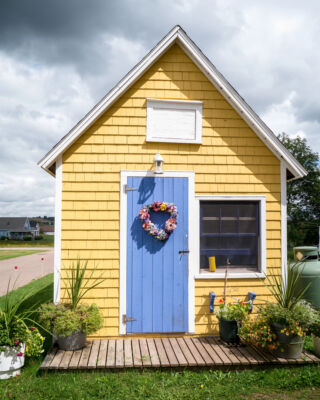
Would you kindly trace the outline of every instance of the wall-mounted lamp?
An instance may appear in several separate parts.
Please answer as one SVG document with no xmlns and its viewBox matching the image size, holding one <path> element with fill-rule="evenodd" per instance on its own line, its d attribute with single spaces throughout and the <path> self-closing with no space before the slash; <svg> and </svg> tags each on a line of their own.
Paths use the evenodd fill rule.
<svg viewBox="0 0 320 400">
<path fill-rule="evenodd" d="M 163 173 L 163 169 L 162 169 L 164 162 L 164 161 L 160 153 L 161 152 L 157 152 L 157 154 L 155 156 L 153 162 L 154 160 L 155 168 L 154 173 L 157 174 L 161 174 Z"/>
</svg>

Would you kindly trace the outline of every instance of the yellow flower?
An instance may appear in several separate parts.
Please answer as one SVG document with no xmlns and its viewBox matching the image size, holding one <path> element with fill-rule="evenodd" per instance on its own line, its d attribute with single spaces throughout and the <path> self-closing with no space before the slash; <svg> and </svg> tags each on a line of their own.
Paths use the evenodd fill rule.
<svg viewBox="0 0 320 400">
<path fill-rule="evenodd" d="M 203 389 L 204 387 L 203 383 L 202 385 L 201 383 L 200 388 Z"/>
<path fill-rule="evenodd" d="M 162 211 L 165 211 L 166 210 L 166 206 L 163 202 L 160 207 L 161 212 Z"/>
</svg>

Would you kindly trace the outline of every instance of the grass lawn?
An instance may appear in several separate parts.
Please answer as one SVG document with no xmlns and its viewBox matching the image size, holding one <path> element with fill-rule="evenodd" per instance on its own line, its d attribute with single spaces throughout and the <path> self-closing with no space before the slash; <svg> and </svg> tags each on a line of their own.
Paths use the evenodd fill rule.
<svg viewBox="0 0 320 400">
<path fill-rule="evenodd" d="M 40 251 L 38 250 L 0 250 L 0 261 L 3 260 L 9 259 L 32 254 L 37 253 Z"/>
<path fill-rule="evenodd" d="M 37 374 L 40 363 L 30 363 L 23 370 L 21 376 L 7 381 L 0 381 L 0 399 L 10 398 L 27 400 L 48 399 L 52 400 L 71 399 L 103 399 L 136 400 L 149 399 L 170 400 L 241 399 L 320 399 L 320 367 L 312 366 L 289 368 L 270 369 L 257 371 L 225 372 L 211 370 L 195 371 L 187 370 L 180 372 L 153 370 L 134 370 L 115 372 L 108 371 L 94 372 L 68 372 Z"/>
<path fill-rule="evenodd" d="M 27 241 L 19 240 L 1 240 L 0 243 L 0 247 L 53 247 L 54 245 L 54 236 L 52 235 L 42 235 L 44 239 L 38 240 Z"/>
</svg>

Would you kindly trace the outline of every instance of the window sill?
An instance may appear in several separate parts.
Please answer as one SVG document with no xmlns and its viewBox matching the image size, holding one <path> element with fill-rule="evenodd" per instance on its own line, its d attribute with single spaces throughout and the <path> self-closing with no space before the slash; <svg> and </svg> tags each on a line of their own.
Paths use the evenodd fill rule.
<svg viewBox="0 0 320 400">
<path fill-rule="evenodd" d="M 235 279 L 253 279 L 264 278 L 265 274 L 264 273 L 259 271 L 255 271 L 249 268 L 240 268 L 235 271 L 231 272 L 229 269 L 228 274 L 228 279 L 232 278 Z M 224 279 L 225 277 L 225 271 L 223 270 L 218 270 L 215 272 L 210 272 L 210 271 L 206 269 L 204 270 L 203 270 L 199 273 L 195 275 L 195 279 Z"/>
</svg>

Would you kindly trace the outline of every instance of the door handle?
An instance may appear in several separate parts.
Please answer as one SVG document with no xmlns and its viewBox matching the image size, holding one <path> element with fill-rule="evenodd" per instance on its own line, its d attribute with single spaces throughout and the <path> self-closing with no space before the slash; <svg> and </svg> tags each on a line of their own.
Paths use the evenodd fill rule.
<svg viewBox="0 0 320 400">
<path fill-rule="evenodd" d="M 190 253 L 190 251 L 188 250 L 181 250 L 177 253 L 184 255 L 186 253 Z"/>
</svg>

